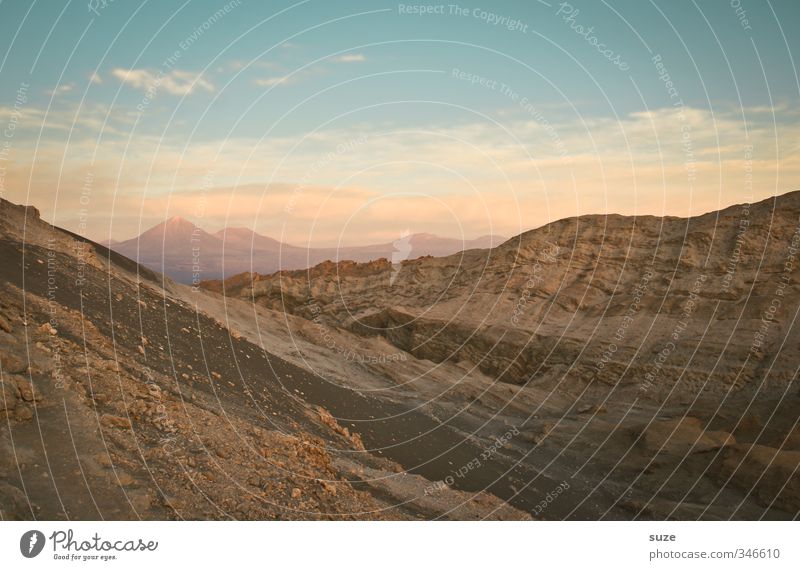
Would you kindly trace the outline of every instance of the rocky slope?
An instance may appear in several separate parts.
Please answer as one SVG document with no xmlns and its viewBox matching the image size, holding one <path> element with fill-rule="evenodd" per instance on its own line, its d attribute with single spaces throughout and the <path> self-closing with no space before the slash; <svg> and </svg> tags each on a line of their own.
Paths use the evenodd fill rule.
<svg viewBox="0 0 800 570">
<path fill-rule="evenodd" d="M 360 435 L 341 425 L 324 407 L 307 402 L 302 392 L 312 390 L 334 400 L 342 396 L 313 375 L 258 347 L 202 310 L 189 288 L 180 287 L 114 252 L 42 222 L 36 210 L 0 201 L 0 460 L 0 519 L 286 519 L 529 518 L 488 493 L 469 493 L 448 487 L 433 495 L 425 492 L 433 482 L 366 448 Z"/>
<path fill-rule="evenodd" d="M 518 236 L 493 249 L 469 251 L 447 257 L 391 261 L 323 263 L 307 271 L 285 271 L 269 275 L 245 274 L 204 286 L 226 297 L 223 313 L 236 315 L 232 322 L 256 341 L 285 347 L 283 355 L 325 377 L 417 408 L 468 438 L 497 437 L 511 424 L 522 433 L 503 448 L 537 473 L 528 483 L 545 476 L 573 481 L 569 495 L 576 501 L 557 515 L 581 518 L 580 507 L 592 506 L 597 517 L 714 518 L 794 518 L 800 511 L 800 441 L 797 376 L 799 335 L 795 322 L 800 303 L 797 268 L 800 249 L 800 193 L 795 192 L 751 205 L 738 205 L 694 218 L 590 216 L 562 220 Z M 510 483 L 512 490 L 497 493 L 513 502 L 521 500 L 521 486 Z"/>
</svg>

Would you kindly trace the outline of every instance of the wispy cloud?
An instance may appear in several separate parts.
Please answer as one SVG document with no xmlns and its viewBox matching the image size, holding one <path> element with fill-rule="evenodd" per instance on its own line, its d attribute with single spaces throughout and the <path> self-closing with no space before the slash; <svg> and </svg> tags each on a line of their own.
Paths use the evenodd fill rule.
<svg viewBox="0 0 800 570">
<path fill-rule="evenodd" d="M 362 54 L 353 53 L 351 54 L 345 54 L 329 58 L 329 61 L 340 63 L 351 63 L 362 62 L 366 61 L 366 57 Z"/>
<path fill-rule="evenodd" d="M 298 82 L 298 76 L 286 76 L 278 76 L 266 78 L 258 78 L 253 81 L 254 84 L 259 86 L 266 87 L 283 86 Z"/>
<path fill-rule="evenodd" d="M 283 69 L 283 66 L 275 62 L 262 60 L 249 61 L 243 60 L 231 60 L 224 66 L 220 66 L 217 70 L 221 72 L 229 69 L 234 71 L 238 71 L 245 68 L 252 69 L 259 69 L 278 70 Z"/>
<path fill-rule="evenodd" d="M 112 71 L 112 75 L 128 85 L 141 90 L 151 92 L 156 92 L 162 89 L 169 94 L 180 96 L 190 94 L 200 89 L 212 92 L 214 91 L 214 85 L 199 74 L 186 71 L 175 70 L 165 73 L 147 69 L 127 69 L 117 68 Z"/>
<path fill-rule="evenodd" d="M 71 83 L 67 84 L 63 84 L 59 85 L 54 89 L 46 91 L 46 94 L 50 96 L 54 96 L 63 94 L 71 92 L 75 86 Z"/>
<path fill-rule="evenodd" d="M 598 117 L 581 119 L 553 110 L 546 125 L 527 116 L 506 116 L 501 127 L 485 123 L 427 125 L 425 129 L 395 129 L 366 125 L 359 130 L 323 130 L 300 141 L 294 136 L 197 142 L 187 151 L 184 141 L 141 136 L 129 141 L 121 122 L 122 138 L 105 137 L 99 149 L 95 139 L 72 139 L 67 151 L 57 139 L 30 152 L 18 145 L 6 177 L 9 198 L 36 204 L 45 211 L 52 202 L 53 188 L 59 188 L 59 201 L 46 216 L 74 230 L 77 226 L 82 180 L 89 169 L 96 175 L 91 207 L 99 234 L 113 217 L 113 237 L 129 237 L 138 231 L 140 219 L 144 228 L 173 213 L 198 219 L 201 210 L 207 224 L 255 226 L 290 243 L 320 245 L 369 239 L 385 241 L 410 226 L 414 232 L 475 236 L 492 233 L 510 236 L 559 218 L 592 213 L 689 215 L 800 188 L 800 157 L 796 151 L 800 133 L 800 121 L 785 119 L 777 125 L 761 109 L 715 110 L 688 108 L 677 118 L 675 109 L 667 108 L 629 114 L 619 119 Z M 71 115 L 56 117 L 26 108 L 19 121 L 71 127 Z M 107 110 L 99 109 L 91 116 L 82 111 L 79 122 L 89 128 L 103 119 Z M 203 181 L 211 170 L 214 174 L 212 189 Z M 0 108 L 0 118 L 16 112 L 13 108 Z M 91 165 L 85 159 L 97 152 Z"/>
<path fill-rule="evenodd" d="M 293 85 L 311 78 L 326 74 L 327 72 L 322 66 L 316 66 L 297 71 L 290 73 L 268 77 L 257 78 L 253 80 L 253 84 L 262 87 L 269 87 Z"/>
</svg>

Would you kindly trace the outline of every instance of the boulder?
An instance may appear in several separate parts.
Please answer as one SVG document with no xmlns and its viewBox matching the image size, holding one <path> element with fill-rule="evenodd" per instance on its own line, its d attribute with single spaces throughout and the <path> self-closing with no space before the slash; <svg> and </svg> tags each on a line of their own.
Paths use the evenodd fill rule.
<svg viewBox="0 0 800 570">
<path fill-rule="evenodd" d="M 703 424 L 699 419 L 691 417 L 685 417 L 661 421 L 654 421 L 645 427 L 639 443 L 647 452 L 658 452 L 666 454 L 684 456 L 690 453 L 712 451 L 727 445 L 731 445 L 736 443 L 735 439 L 730 433 L 722 431 L 708 431 L 704 430 Z"/>
<path fill-rule="evenodd" d="M 19 375 L 13 375 L 9 377 L 14 383 L 22 400 L 26 402 L 41 401 L 42 397 L 39 390 L 30 379 Z"/>
<path fill-rule="evenodd" d="M 782 451 L 775 448 L 754 444 L 737 444 L 727 448 L 718 460 L 714 463 L 712 476 L 721 484 L 727 484 L 753 496 L 763 506 L 773 506 L 795 515 L 800 509 L 800 451 Z"/>
</svg>

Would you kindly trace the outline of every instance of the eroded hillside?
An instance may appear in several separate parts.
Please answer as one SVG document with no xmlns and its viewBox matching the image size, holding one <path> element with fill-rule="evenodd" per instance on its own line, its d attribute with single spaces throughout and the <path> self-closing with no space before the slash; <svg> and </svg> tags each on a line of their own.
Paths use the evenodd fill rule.
<svg viewBox="0 0 800 570">
<path fill-rule="evenodd" d="M 641 516 L 692 518 L 782 518 L 796 515 L 800 507 L 797 359 L 798 255 L 800 248 L 800 192 L 750 205 L 739 205 L 694 218 L 587 216 L 558 221 L 519 236 L 491 250 L 474 250 L 442 258 L 425 257 L 393 264 L 389 261 L 324 263 L 306 271 L 286 271 L 269 275 L 241 275 L 226 281 L 205 284 L 209 290 L 226 295 L 226 308 L 251 336 L 288 346 L 284 355 L 330 379 L 379 393 L 386 399 L 409 402 L 467 437 L 498 437 L 504 426 L 518 426 L 522 435 L 506 445 L 540 476 L 576 480 L 579 506 L 595 505 L 600 516 Z M 520 485 L 513 485 L 510 501 L 521 496 Z M 563 514 L 580 517 L 577 507 Z"/>
<path fill-rule="evenodd" d="M 360 435 L 340 425 L 325 408 L 307 403 L 297 385 L 315 377 L 252 344 L 180 296 L 178 286 L 104 248 L 42 222 L 35 209 L 0 202 L 0 365 L 2 396 L 0 436 L 0 516 L 4 519 L 287 519 L 524 518 L 528 516 L 486 493 L 468 494 L 448 487 L 433 497 L 424 492 L 432 483 L 420 476 L 406 473 L 397 463 L 366 450 Z"/>
</svg>

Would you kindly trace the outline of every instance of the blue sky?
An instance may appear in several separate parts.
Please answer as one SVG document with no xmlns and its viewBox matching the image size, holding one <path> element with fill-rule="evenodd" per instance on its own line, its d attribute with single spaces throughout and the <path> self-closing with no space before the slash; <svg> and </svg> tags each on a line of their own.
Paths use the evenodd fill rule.
<svg viewBox="0 0 800 570">
<path fill-rule="evenodd" d="M 251 0 L 171 2 L 0 2 L 0 124 L 16 123 L 4 161 L 2 195 L 17 202 L 36 202 L 55 222 L 95 237 L 126 237 L 170 215 L 189 216 L 208 229 L 241 224 L 289 241 L 322 244 L 386 239 L 406 229 L 469 237 L 491 232 L 511 235 L 561 217 L 590 212 L 690 214 L 790 190 L 797 184 L 798 55 L 800 4 L 790 1 L 463 2 L 458 4 L 408 4 L 393 2 L 255 2 Z M 92 207 L 82 213 L 80 195 L 90 179 Z"/>
</svg>

